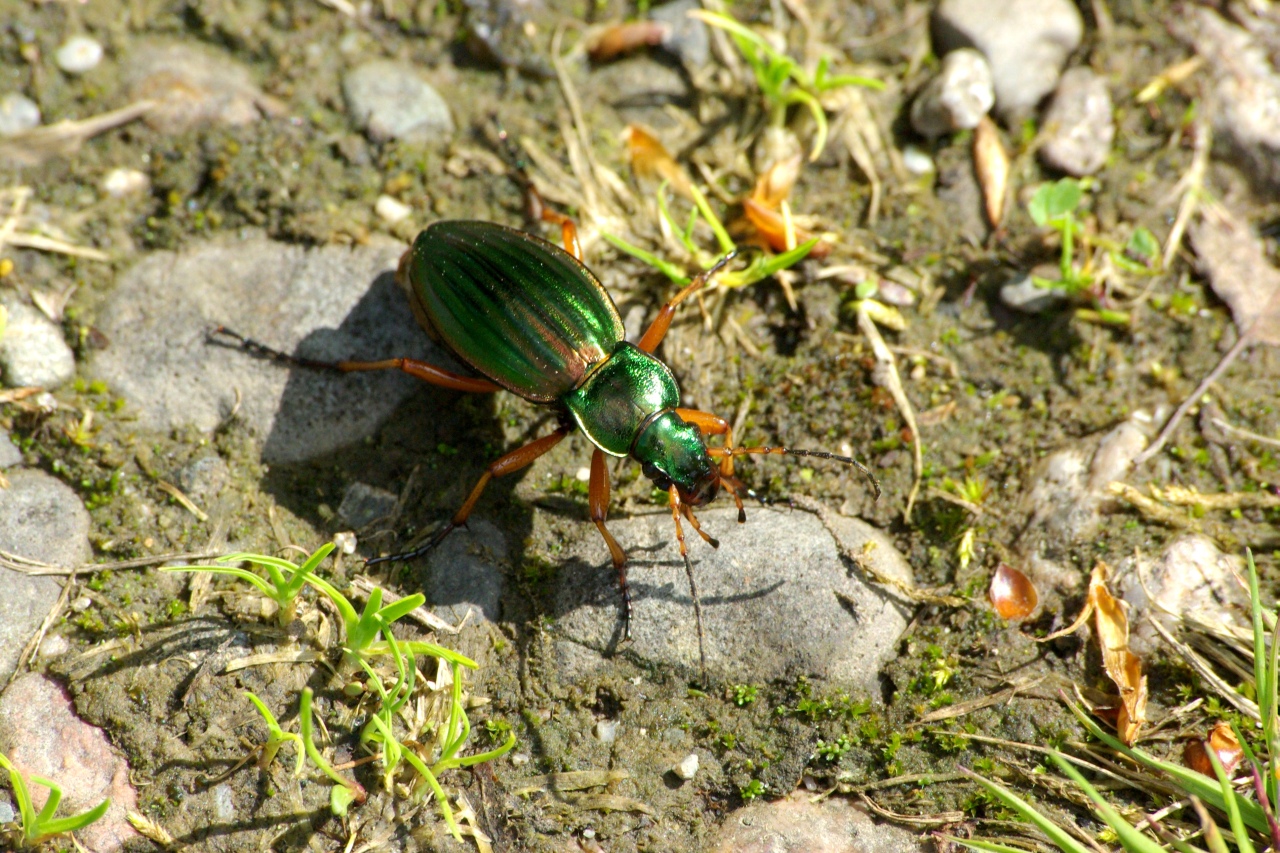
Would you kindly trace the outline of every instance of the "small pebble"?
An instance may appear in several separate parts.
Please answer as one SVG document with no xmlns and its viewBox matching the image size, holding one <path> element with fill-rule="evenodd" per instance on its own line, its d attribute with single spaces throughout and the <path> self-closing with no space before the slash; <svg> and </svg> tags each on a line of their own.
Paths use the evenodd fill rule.
<svg viewBox="0 0 1280 853">
<path fill-rule="evenodd" d="M 2 300 L 8 314 L 7 324 L 0 342 L 0 371 L 5 387 L 25 387 L 36 386 L 51 390 L 67 381 L 75 374 L 75 361 L 73 352 L 66 342 L 61 329 L 36 309 L 11 296 Z"/>
<path fill-rule="evenodd" d="M 69 74 L 83 74 L 95 68 L 101 61 L 103 57 L 103 46 L 93 38 L 84 35 L 71 37 L 59 47 L 55 54 L 55 62 L 60 69 Z"/>
<path fill-rule="evenodd" d="M 703 21 L 689 15 L 689 11 L 701 8 L 700 4 L 692 0 L 677 0 L 654 8 L 651 14 L 652 20 L 668 24 L 670 28 L 662 43 L 663 48 L 681 60 L 688 69 L 699 69 L 705 66 L 710 58 L 710 38 L 707 26 Z"/>
<path fill-rule="evenodd" d="M 332 541 L 337 552 L 342 555 L 347 556 L 355 553 L 358 543 L 356 533 L 349 531 L 343 531 L 334 534 Z"/>
<path fill-rule="evenodd" d="M 116 168 L 108 172 L 104 177 L 102 183 L 102 189 L 109 197 L 118 198 L 145 192 L 149 186 L 149 178 L 142 172 L 134 169 Z"/>
<path fill-rule="evenodd" d="M 529 755 L 524 753 L 513 753 L 510 758 L 511 763 L 516 766 L 522 766 L 529 763 L 531 759 Z"/>
<path fill-rule="evenodd" d="M 1065 301 L 1069 296 L 1063 288 L 1042 287 L 1033 282 L 1033 272 L 1024 272 L 1001 287 L 999 295 L 1001 300 L 1007 307 L 1023 313 L 1036 314 L 1044 312 Z M 1044 277 L 1052 277 L 1056 272 L 1056 267 L 1051 271 L 1036 270 L 1034 274 Z"/>
<path fill-rule="evenodd" d="M 937 169 L 932 157 L 919 147 L 912 145 L 907 145 L 902 152 L 903 167 L 911 174 L 921 176 L 933 173 Z"/>
<path fill-rule="evenodd" d="M 690 753 L 678 763 L 672 767 L 672 772 L 679 778 L 685 781 L 689 781 L 694 778 L 699 768 L 699 759 L 696 753 Z"/>
<path fill-rule="evenodd" d="M 86 596 L 82 596 L 75 599 L 70 603 L 70 607 L 74 612 L 81 613 L 90 608 L 93 604 L 92 599 Z"/>
<path fill-rule="evenodd" d="M 618 721 L 614 720 L 600 720 L 595 724 L 594 733 L 598 740 L 605 744 L 610 744 L 615 742 L 620 725 Z"/>
<path fill-rule="evenodd" d="M 0 426 L 0 469 L 12 467 L 19 464 L 23 461 L 23 457 L 22 453 L 12 440 L 9 431 Z"/>
<path fill-rule="evenodd" d="M 41 114 L 38 106 L 34 101 L 19 93 L 13 92 L 0 97 L 0 136 L 12 136 L 39 126 L 41 121 Z"/>
<path fill-rule="evenodd" d="M 1047 138 L 1039 152 L 1042 160 L 1051 167 L 1074 176 L 1094 175 L 1104 165 L 1115 136 L 1112 100 L 1105 81 L 1088 67 L 1078 67 L 1069 70 L 1062 77 L 1050 106 L 1046 110 L 1042 123 Z"/>
<path fill-rule="evenodd" d="M 399 498 L 391 492 L 356 481 L 347 487 L 338 509 L 338 515 L 352 527 L 358 529 L 378 519 L 390 515 L 394 510 Z"/>
<path fill-rule="evenodd" d="M 454 123 L 447 104 L 437 91 L 421 78 L 411 64 L 378 58 L 345 73 L 342 87 L 349 113 L 370 138 L 377 141 L 397 139 L 420 143 L 449 140 L 454 131 Z"/>
<path fill-rule="evenodd" d="M 1030 115 L 1043 97 L 1054 90 L 1067 58 L 1080 45 L 1085 27 L 1078 6 L 1069 0 L 941 0 L 933 16 L 934 52 L 941 54 L 962 47 L 977 48 L 985 57 L 991 69 L 997 109 L 1007 125 L 1016 124 Z"/>
<path fill-rule="evenodd" d="M 0 825 L 14 823 L 19 817 L 6 792 L 0 792 Z"/>
<path fill-rule="evenodd" d="M 995 99 L 991 69 L 986 60 L 980 52 L 971 48 L 962 48 L 948 53 L 944 59 L 939 73 L 926 84 L 912 104 L 910 118 L 913 128 L 925 137 L 934 138 L 959 130 L 974 128 L 992 107 Z"/>
<path fill-rule="evenodd" d="M 46 659 L 51 659 L 62 655 L 70 650 L 70 643 L 66 638 L 60 635 L 49 635 L 44 639 L 40 645 L 38 653 L 39 657 Z"/>
<path fill-rule="evenodd" d="M 235 817 L 236 812 L 234 802 L 233 790 L 230 785 L 223 783 L 213 788 L 214 812 L 215 816 L 219 822 L 228 823 Z"/>
<path fill-rule="evenodd" d="M 394 224 L 403 220 L 410 216 L 412 212 L 412 208 L 392 197 L 384 194 L 379 196 L 375 205 L 375 213 L 387 223 Z"/>
<path fill-rule="evenodd" d="M 575 476 L 576 480 L 580 482 L 589 482 L 590 478 L 590 469 L 584 466 L 577 469 Z"/>
</svg>

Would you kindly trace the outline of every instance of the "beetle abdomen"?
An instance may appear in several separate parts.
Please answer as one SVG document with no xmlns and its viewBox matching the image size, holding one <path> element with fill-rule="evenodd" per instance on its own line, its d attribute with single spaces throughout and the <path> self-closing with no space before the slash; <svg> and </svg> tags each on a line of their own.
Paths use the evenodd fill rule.
<svg viewBox="0 0 1280 853">
<path fill-rule="evenodd" d="M 433 224 L 419 234 L 409 252 L 406 265 L 415 311 L 423 313 L 446 344 L 467 364 L 513 393 L 537 402 L 551 402 L 579 386 L 592 366 L 607 358 L 625 333 L 615 304 L 593 273 L 562 249 L 542 239 L 508 227 L 482 221 L 445 221 Z"/>
</svg>

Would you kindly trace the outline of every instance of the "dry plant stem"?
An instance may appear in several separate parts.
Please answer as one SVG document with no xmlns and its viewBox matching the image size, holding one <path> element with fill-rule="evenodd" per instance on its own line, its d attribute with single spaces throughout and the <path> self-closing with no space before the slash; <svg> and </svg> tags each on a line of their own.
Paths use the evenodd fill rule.
<svg viewBox="0 0 1280 853">
<path fill-rule="evenodd" d="M 1049 678 L 1045 675 L 1020 680 L 1004 690 L 966 702 L 942 708 L 925 715 L 915 722 L 915 726 L 960 717 L 981 709 L 1005 703 L 1021 692 L 1033 689 Z"/>
<path fill-rule="evenodd" d="M 1175 638 L 1159 619 L 1149 618 L 1148 620 L 1165 641 L 1223 698 L 1245 715 L 1256 721 L 1260 721 L 1260 713 L 1256 703 L 1246 698 L 1219 676 L 1212 665 L 1188 645 Z"/>
<path fill-rule="evenodd" d="M 35 576 L 70 576 L 82 573 L 123 570 L 149 567 L 173 560 L 181 560 L 192 562 L 217 558 L 223 555 L 224 551 L 185 553 L 174 553 L 103 563 L 89 563 L 73 568 L 66 568 L 0 550 L 0 567 Z"/>
<path fill-rule="evenodd" d="M 1184 235 L 1201 195 L 1212 143 L 1212 132 L 1209 122 L 1202 117 L 1196 124 L 1196 137 L 1192 162 L 1188 170 L 1179 181 L 1173 192 L 1182 192 L 1177 214 L 1167 239 L 1162 259 L 1162 267 L 1167 270 L 1180 246 Z"/>
<path fill-rule="evenodd" d="M 141 100 L 119 109 L 78 121 L 66 120 L 11 136 L 0 144 L 0 163 L 5 161 L 24 166 L 35 166 L 55 156 L 70 156 L 88 139 L 106 131 L 137 119 L 156 106 L 156 102 L 149 100 Z"/>
<path fill-rule="evenodd" d="M 1212 370 L 1199 384 L 1196 388 L 1176 409 L 1151 445 L 1134 459 L 1133 468 L 1136 469 L 1160 452 L 1189 410 L 1196 405 L 1203 395 L 1208 392 L 1209 388 L 1234 361 L 1252 342 L 1248 329 L 1240 334 L 1237 341 Z"/>
<path fill-rule="evenodd" d="M 76 578 L 73 574 L 66 581 L 59 596 L 30 640 L 26 643 L 14 668 L 6 680 L 4 685 L 0 687 L 0 693 L 23 671 L 32 656 L 46 635 L 49 629 L 57 620 L 66 606 L 70 596 L 71 591 L 77 587 Z"/>
<path fill-rule="evenodd" d="M 1280 439 L 1272 438 L 1235 426 L 1220 418 L 1212 418 L 1213 424 L 1228 433 L 1241 438 L 1261 444 L 1274 447 L 1280 447 Z"/>
<path fill-rule="evenodd" d="M 965 812 L 957 811 L 944 812 L 928 815 L 914 815 L 894 812 L 875 803 L 867 794 L 863 793 L 858 796 L 867 809 L 878 815 L 894 822 L 916 827 L 941 827 L 950 826 L 965 820 L 968 816 Z M 953 781 L 945 774 L 941 777 L 935 777 L 942 781 Z M 953 774 L 958 777 L 955 781 L 959 781 L 964 777 L 960 774 Z"/>
<path fill-rule="evenodd" d="M 1108 492 L 1134 506 L 1143 516 L 1176 529 L 1198 530 L 1201 525 L 1195 520 L 1162 505 L 1153 499 L 1141 493 L 1137 488 L 1122 482 L 1114 481 L 1107 486 Z"/>
<path fill-rule="evenodd" d="M 1248 493 L 1244 492 L 1213 494 L 1207 494 L 1182 486 L 1171 486 L 1161 489 L 1153 485 L 1151 487 L 1154 497 L 1172 504 L 1182 506 L 1197 506 L 1213 510 L 1226 510 L 1248 508 L 1267 508 L 1280 507 L 1280 495 L 1263 492 Z"/>
<path fill-rule="evenodd" d="M 858 327 L 870 342 L 877 365 L 875 373 L 876 382 L 888 390 L 912 434 L 914 478 L 904 512 L 904 522 L 910 523 L 911 513 L 922 483 L 923 467 L 922 446 L 914 411 L 905 393 L 894 357 L 864 306 L 857 308 Z"/>
</svg>

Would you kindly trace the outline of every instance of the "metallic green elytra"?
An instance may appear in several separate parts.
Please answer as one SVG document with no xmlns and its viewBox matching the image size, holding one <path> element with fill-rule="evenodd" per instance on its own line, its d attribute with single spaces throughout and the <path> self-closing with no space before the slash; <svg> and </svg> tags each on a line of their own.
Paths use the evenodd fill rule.
<svg viewBox="0 0 1280 853">
<path fill-rule="evenodd" d="M 493 382 L 528 400 L 562 405 L 589 440 L 608 455 L 635 458 L 660 489 L 675 485 L 684 501 L 698 507 L 715 498 L 721 481 L 699 430 L 673 412 L 680 404 L 680 389 L 667 365 L 627 341 L 616 306 L 595 275 L 566 251 L 538 237 L 497 224 L 480 221 L 442 221 L 420 232 L 402 265 L 402 280 L 418 317 L 463 361 Z"/>
</svg>

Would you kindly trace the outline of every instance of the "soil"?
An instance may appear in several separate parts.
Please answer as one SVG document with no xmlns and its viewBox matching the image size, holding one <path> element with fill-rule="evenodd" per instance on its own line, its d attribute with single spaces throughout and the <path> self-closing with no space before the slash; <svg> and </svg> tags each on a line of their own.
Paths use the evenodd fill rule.
<svg viewBox="0 0 1280 853">
<path fill-rule="evenodd" d="M 706 849 L 724 815 L 754 796 L 861 786 L 902 775 L 917 781 L 875 790 L 874 801 L 892 812 L 920 815 L 959 810 L 976 822 L 1000 814 L 953 770 L 982 763 L 1021 789 L 1034 788 L 1032 753 L 965 740 L 964 732 L 1045 746 L 1080 734 L 1056 696 L 1061 687 L 1107 688 L 1091 643 L 1035 640 L 1074 617 L 1093 563 L 1158 550 L 1177 533 L 1120 506 L 1091 538 L 1063 549 L 1078 583 L 1042 588 L 1039 616 L 1023 625 L 1002 622 L 984 603 L 988 576 L 1026 534 L 1021 498 L 1046 454 L 1113 427 L 1139 409 L 1179 402 L 1236 338 L 1231 319 L 1184 255 L 1156 278 L 1127 328 L 1093 324 L 1067 306 L 1030 316 L 1008 310 L 996 294 L 1013 273 L 1056 258 L 1057 248 L 1027 217 L 1028 192 L 1046 179 L 1021 128 L 1009 132 L 1015 192 L 1000 233 L 988 235 L 980 218 L 966 135 L 927 146 L 897 120 L 904 100 L 930 73 L 924 9 L 877 2 L 857 8 L 821 0 L 806 7 L 824 41 L 890 89 L 868 98 L 893 147 L 912 143 L 933 153 L 949 192 L 889 170 L 878 220 L 869 223 L 870 187 L 836 141 L 803 170 L 789 204 L 841 237 L 831 259 L 914 282 L 918 295 L 901 332 L 887 332 L 916 413 L 925 413 L 923 490 L 909 521 L 902 512 L 913 482 L 910 436 L 891 396 L 874 382 L 872 350 L 854 322 L 852 286 L 800 265 L 793 308 L 775 280 L 712 296 L 681 314 L 662 348 L 691 405 L 742 418 L 747 441 L 852 452 L 872 467 L 885 492 L 876 502 L 858 475 L 773 460 L 739 466 L 743 480 L 770 503 L 800 494 L 888 530 L 914 569 L 916 585 L 970 596 L 968 606 L 921 605 L 876 693 L 861 696 L 799 674 L 771 683 L 697 685 L 697 674 L 648 666 L 620 654 L 610 672 L 575 681 L 559 675 L 545 618 L 563 543 L 592 535 L 578 478 L 590 447 L 576 435 L 521 474 L 492 484 L 481 511 L 518 545 L 505 568 L 525 607 L 457 637 L 461 650 L 482 664 L 468 685 L 478 749 L 514 731 L 519 757 L 448 774 L 445 790 L 464 791 L 498 850 L 560 851 L 587 829 L 609 851 Z M 5 287 L 76 290 L 61 322 L 80 359 L 105 346 L 93 325 L 119 273 L 145 254 L 247 229 L 301 244 L 363 243 L 380 232 L 404 241 L 434 218 L 474 218 L 524 225 L 521 186 L 499 162 L 496 122 L 570 168 L 562 130 L 572 119 L 549 60 L 549 35 L 565 20 L 564 50 L 581 40 L 584 27 L 636 14 L 615 0 L 532 9 L 532 24 L 486 52 L 474 46 L 479 5 L 384 0 L 351 17 L 322 2 L 0 2 L 0 90 L 27 90 L 50 120 L 99 113 L 129 102 L 119 70 L 136 44 L 156 38 L 217 47 L 245 66 L 283 113 L 247 124 L 165 132 L 135 121 L 37 166 L 7 168 L 5 182 L 33 187 L 32 205 L 79 242 L 110 248 L 109 263 L 17 249 Z M 85 581 L 101 608 L 67 616 L 57 629 L 84 651 L 114 640 L 113 653 L 59 662 L 83 718 L 102 726 L 130 760 L 142 810 L 194 850 L 334 850 L 380 838 L 393 850 L 471 848 L 448 838 L 436 808 L 384 790 L 372 766 L 360 770 L 371 799 L 344 819 L 329 814 L 327 782 L 288 777 L 289 749 L 272 771 L 243 770 L 213 785 L 266 731 L 241 694 L 250 689 L 274 709 L 294 708 L 302 686 L 316 688 L 338 762 L 361 755 L 355 736 L 365 722 L 329 669 L 276 663 L 217 678 L 228 652 L 284 639 L 221 597 L 190 613 L 186 577 L 153 570 L 98 572 Z M 310 552 L 344 528 L 333 512 L 355 480 L 403 495 L 398 523 L 362 536 L 362 555 L 399 550 L 450 514 L 494 456 L 548 427 L 549 413 L 511 395 L 456 398 L 441 417 L 438 393 L 410 399 L 375 438 L 308 464 L 263 465 L 260 437 L 233 418 L 214 433 L 140 431 L 108 387 L 80 381 L 59 391 L 55 414 L 10 403 L 2 416 L 27 460 L 77 489 L 94 517 L 93 543 L 101 561 L 222 547 L 273 553 L 290 543 Z M 1117 97 L 1118 142 L 1088 201 L 1088 227 L 1124 241 L 1137 225 L 1166 235 L 1193 154 L 1185 123 L 1195 93 L 1175 87 L 1142 107 L 1127 97 L 1189 52 L 1158 23 L 1177 12 L 1163 4 L 1114 4 L 1105 34 L 1085 3 L 1086 43 L 1075 56 L 1103 73 Z M 681 162 L 709 162 L 727 196 L 746 195 L 753 177 L 744 155 L 765 118 L 758 96 L 713 71 L 695 77 L 656 49 L 602 64 L 567 62 L 596 159 L 631 182 L 619 132 L 634 122 L 670 139 Z M 459 131 L 450 143 L 428 146 L 366 141 L 345 112 L 340 69 L 382 55 L 415 63 L 450 102 Z M 1275 450 L 1226 454 L 1188 420 L 1157 467 L 1133 475 L 1215 492 L 1261 489 L 1277 480 Z M 1262 435 L 1280 435 L 1280 354 L 1257 346 L 1221 378 L 1214 392 L 1228 422 Z M 591 238 L 586 257 L 621 307 L 650 315 L 673 288 L 651 268 Z M 230 470 L 212 521 L 202 521 L 155 485 L 213 454 Z M 1276 510 L 1243 510 L 1221 525 L 1226 550 L 1252 545 L 1269 592 L 1276 578 Z M 611 769 L 632 773 L 607 806 L 578 793 L 521 792 L 546 773 Z M 46 60 L 67 35 L 84 30 L 110 45 L 102 73 L 72 78 Z M 1180 703 L 1197 678 L 1176 659 L 1153 661 L 1150 718 Z M 1021 678 L 1036 684 L 1006 703 L 935 724 L 916 723 L 925 712 L 990 694 Z M 615 514 L 652 510 L 662 502 L 634 465 L 614 478 Z M 146 195 L 118 201 L 95 190 L 106 170 L 125 164 L 150 177 Z M 986 483 L 979 517 L 936 494 L 968 476 Z M 597 737 L 597 722 L 615 720 L 648 734 L 621 751 Z M 664 771 L 673 756 L 695 751 L 704 759 L 695 782 L 680 784 Z M 383 192 L 413 208 L 411 220 L 390 226 L 373 213 Z M 1237 196 L 1249 221 L 1276 221 L 1275 201 Z M 1241 183 L 1231 167 L 1214 161 L 1207 183 L 1221 194 Z M 377 579 L 408 594 L 418 580 L 411 566 Z M 769 21 L 777 11 L 755 3 L 733 9 L 739 19 Z M 235 817 L 219 817 L 217 788 L 230 785 Z M 957 546 L 972 526 L 975 557 L 963 566 Z M 73 429 L 87 411 L 95 413 L 89 435 Z"/>
</svg>

